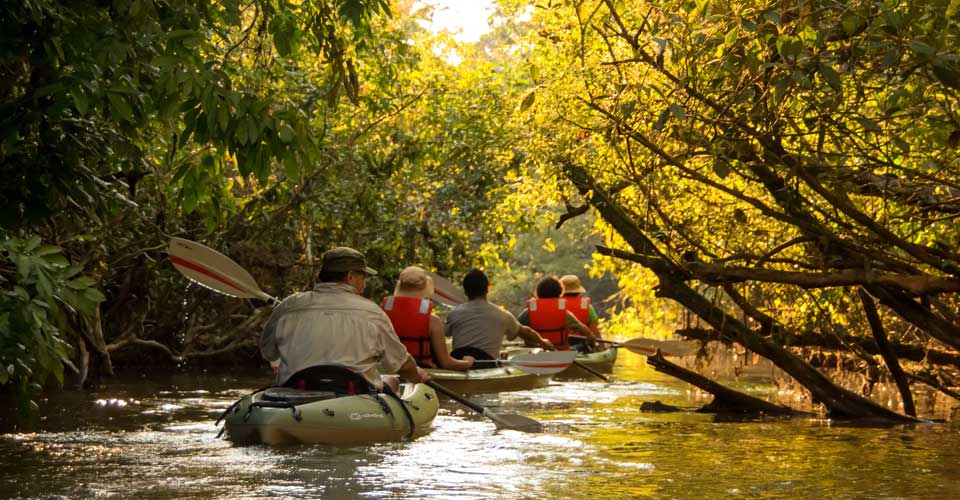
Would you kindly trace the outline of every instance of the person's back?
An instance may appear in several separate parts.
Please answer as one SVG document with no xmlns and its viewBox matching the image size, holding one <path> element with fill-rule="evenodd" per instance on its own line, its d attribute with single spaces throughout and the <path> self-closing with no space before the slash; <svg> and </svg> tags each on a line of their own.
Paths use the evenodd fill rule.
<svg viewBox="0 0 960 500">
<path fill-rule="evenodd" d="M 541 280 L 537 285 L 535 297 L 529 300 L 527 309 L 519 315 L 518 320 L 521 324 L 528 325 L 555 345 L 557 349 L 564 350 L 571 349 L 569 336 L 571 333 L 590 337 L 594 334 L 581 322 L 577 318 L 568 306 L 580 306 L 573 303 L 576 299 L 563 299 L 563 286 L 557 278 L 550 276 Z"/>
<path fill-rule="evenodd" d="M 396 336 L 387 315 L 372 302 L 361 296 L 367 275 L 376 273 L 366 266 L 362 254 L 345 246 L 326 252 L 323 257 L 319 283 L 313 291 L 298 293 L 287 298 L 275 309 L 260 338 L 261 353 L 268 360 L 280 359 L 278 382 L 283 384 L 294 374 L 306 368 L 321 365 L 340 365 L 359 373 L 376 389 L 382 386 L 378 366 L 390 373 L 399 372 L 410 380 L 422 380 L 426 375 L 417 372 L 414 362 Z"/>
<path fill-rule="evenodd" d="M 598 315 L 591 301 L 582 285 L 578 276 L 570 274 L 559 278 L 563 289 L 563 293 L 562 297 L 579 299 L 570 305 L 569 309 L 577 319 L 587 326 L 592 331 L 596 337 L 599 337 L 599 320 Z"/>
<path fill-rule="evenodd" d="M 467 273 L 462 282 L 469 302 L 456 306 L 447 316 L 444 328 L 446 333 L 453 337 L 453 348 L 451 355 L 455 357 L 470 355 L 480 359 L 497 359 L 504 339 L 510 340 L 518 336 L 549 349 L 554 347 L 543 339 L 532 330 L 519 324 L 511 314 L 488 302 L 486 298 L 490 282 L 482 271 L 475 269 Z"/>
<path fill-rule="evenodd" d="M 437 315 L 432 313 L 432 305 L 428 298 L 434 293 L 432 280 L 423 269 L 416 266 L 410 266 L 401 271 L 394 295 L 386 297 L 381 305 L 389 317 L 398 336 L 408 351 L 420 366 L 462 371 L 469 369 L 473 364 L 474 358 L 467 356 L 462 360 L 452 358 L 448 352 L 444 335 L 443 321 Z"/>
</svg>

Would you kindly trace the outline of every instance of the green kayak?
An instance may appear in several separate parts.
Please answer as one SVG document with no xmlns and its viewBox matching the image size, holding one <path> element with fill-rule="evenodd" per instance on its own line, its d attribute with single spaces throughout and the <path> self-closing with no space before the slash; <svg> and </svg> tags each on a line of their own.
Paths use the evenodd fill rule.
<svg viewBox="0 0 960 500">
<path fill-rule="evenodd" d="M 427 369 L 431 379 L 452 391 L 461 394 L 473 394 L 528 390 L 547 386 L 553 375 L 540 375 L 528 373 L 514 367 L 505 366 L 499 367 L 455 371 L 438 369 Z"/>
<path fill-rule="evenodd" d="M 229 410 L 225 418 L 225 430 L 228 439 L 237 444 L 250 444 L 261 443 L 271 445 L 302 444 L 353 445 L 396 440 L 422 435 L 429 431 L 438 412 L 439 404 L 435 390 L 423 384 L 408 385 L 403 386 L 401 399 L 385 394 L 370 394 L 338 396 L 331 392 L 303 391 L 287 388 L 270 388 L 245 397 Z"/>
</svg>

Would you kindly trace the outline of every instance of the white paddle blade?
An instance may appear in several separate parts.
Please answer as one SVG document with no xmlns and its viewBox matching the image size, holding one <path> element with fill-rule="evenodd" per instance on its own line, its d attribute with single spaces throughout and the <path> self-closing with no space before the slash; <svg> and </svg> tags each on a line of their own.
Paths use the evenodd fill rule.
<svg viewBox="0 0 960 500">
<path fill-rule="evenodd" d="M 434 298 L 444 303 L 455 306 L 461 304 L 466 303 L 468 299 L 462 290 L 445 278 L 427 270 L 426 273 L 433 281 L 434 287 Z"/>
<path fill-rule="evenodd" d="M 667 340 L 657 340 L 636 338 L 624 342 L 621 346 L 626 348 L 633 352 L 644 355 L 651 356 L 659 349 L 664 356 L 672 356 L 679 357 L 695 355 L 699 348 L 698 342 Z"/>
<path fill-rule="evenodd" d="M 252 276 L 236 262 L 215 250 L 196 242 L 180 238 L 171 238 L 168 248 L 168 252 L 171 262 L 178 271 L 189 279 L 201 285 L 227 295 L 243 298 L 257 298 L 270 301 L 277 300 L 261 290 Z"/>
<path fill-rule="evenodd" d="M 529 354 L 520 354 L 503 361 L 506 364 L 512 365 L 526 372 L 539 375 L 546 375 L 558 373 L 568 368 L 575 360 L 577 353 L 576 351 L 546 351 L 542 352 Z"/>
</svg>

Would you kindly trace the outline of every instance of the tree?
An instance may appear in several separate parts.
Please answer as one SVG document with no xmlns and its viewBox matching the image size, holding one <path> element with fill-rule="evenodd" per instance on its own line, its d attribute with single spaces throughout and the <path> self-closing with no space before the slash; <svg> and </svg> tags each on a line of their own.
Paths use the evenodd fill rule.
<svg viewBox="0 0 960 500">
<path fill-rule="evenodd" d="M 890 412 L 836 386 L 784 347 L 796 332 L 812 330 L 828 335 L 869 330 L 858 307 L 860 288 L 885 306 L 886 324 L 909 325 L 951 347 L 958 347 L 956 288 L 958 284 L 954 195 L 957 188 L 956 126 L 957 31 L 945 1 L 912 6 L 894 2 L 791 2 L 726 4 L 706 1 L 625 3 L 600 1 L 561 5 L 551 2 L 535 11 L 532 23 L 540 24 L 531 58 L 544 78 L 537 91 L 536 119 L 553 140 L 532 143 L 553 147 L 552 160 L 632 251 L 601 249 L 602 253 L 641 263 L 656 275 L 659 296 L 672 298 L 695 313 L 719 333 L 770 359 L 801 382 L 835 415 L 892 417 Z M 693 280 L 723 291 L 709 299 L 687 284 Z"/>
</svg>

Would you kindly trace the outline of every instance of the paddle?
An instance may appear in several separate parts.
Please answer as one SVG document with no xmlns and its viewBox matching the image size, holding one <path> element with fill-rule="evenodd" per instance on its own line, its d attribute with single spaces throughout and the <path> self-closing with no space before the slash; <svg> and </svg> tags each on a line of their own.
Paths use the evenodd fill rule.
<svg viewBox="0 0 960 500">
<path fill-rule="evenodd" d="M 255 298 L 276 303 L 280 301 L 262 291 L 254 279 L 244 268 L 228 257 L 204 245 L 188 240 L 176 237 L 171 239 L 168 248 L 168 252 L 171 262 L 178 271 L 192 281 L 215 291 L 231 296 L 242 298 Z"/>
<path fill-rule="evenodd" d="M 249 273 L 233 260 L 217 251 L 199 243 L 175 237 L 170 240 L 168 248 L 170 259 L 176 269 L 189 279 L 201 285 L 227 295 L 242 298 L 254 298 L 279 303 L 279 300 L 262 291 Z M 454 305 L 467 301 L 466 296 L 447 281 L 443 279 L 445 283 L 435 287 L 434 298 Z M 432 277 L 437 275 L 428 272 Z"/>
<path fill-rule="evenodd" d="M 467 297 L 462 290 L 446 279 L 430 271 L 425 272 L 433 280 L 434 288 L 434 298 L 449 305 L 455 306 L 469 301 Z"/>
<path fill-rule="evenodd" d="M 280 301 L 261 290 L 252 276 L 232 259 L 202 244 L 180 238 L 172 238 L 168 248 L 170 259 L 176 269 L 189 279 L 201 285 L 227 295 L 243 298 L 258 298 L 275 302 Z M 517 414 L 497 413 L 451 392 L 433 381 L 427 380 L 427 385 L 494 421 L 498 428 L 508 428 L 526 432 L 540 432 L 544 427 L 537 421 Z M 534 359 L 518 368 L 534 370 L 550 370 L 545 361 Z M 552 364 L 557 365 L 554 358 Z"/>
<path fill-rule="evenodd" d="M 518 414 L 510 413 L 501 413 L 495 412 L 486 407 L 480 405 L 453 392 L 432 380 L 429 380 L 425 383 L 437 391 L 458 402 L 493 421 L 498 428 L 506 428 L 526 432 L 535 433 L 543 431 L 543 426 L 539 421 Z"/>
<path fill-rule="evenodd" d="M 504 360 L 476 360 L 474 365 L 513 366 L 528 373 L 542 375 L 555 374 L 567 369 L 570 365 L 575 363 L 576 351 L 543 351 L 535 353 L 520 354 Z"/>
<path fill-rule="evenodd" d="M 649 356 L 654 355 L 658 349 L 666 356 L 674 356 L 681 357 L 696 354 L 699 348 L 696 342 L 645 339 L 643 338 L 635 338 L 622 342 L 618 342 L 600 339 L 597 339 L 597 342 L 610 345 L 614 347 L 627 349 L 638 354 Z M 570 338 L 584 338 L 586 337 L 571 335 Z"/>
</svg>

